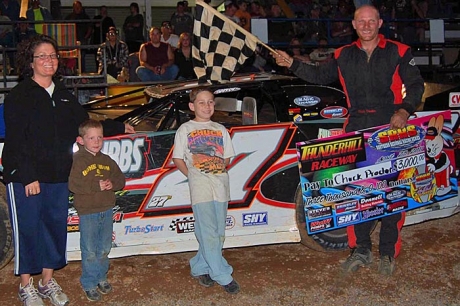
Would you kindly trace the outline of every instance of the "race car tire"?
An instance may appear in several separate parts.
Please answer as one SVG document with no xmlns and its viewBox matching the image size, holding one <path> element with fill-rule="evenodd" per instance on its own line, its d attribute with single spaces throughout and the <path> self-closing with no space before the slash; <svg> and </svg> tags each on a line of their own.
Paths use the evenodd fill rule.
<svg viewBox="0 0 460 306">
<path fill-rule="evenodd" d="M 8 206 L 6 200 L 6 189 L 4 185 L 0 183 L 0 270 L 10 262 L 14 255 L 13 235 L 9 218 L 8 211 Z"/>
<path fill-rule="evenodd" d="M 295 197 L 296 211 L 296 222 L 299 232 L 302 244 L 314 250 L 322 252 L 338 251 L 342 251 L 348 248 L 348 244 L 346 228 L 342 228 L 311 235 L 309 235 L 306 229 L 306 222 L 304 206 L 302 195 L 302 191 L 300 185 L 296 189 Z"/>
</svg>

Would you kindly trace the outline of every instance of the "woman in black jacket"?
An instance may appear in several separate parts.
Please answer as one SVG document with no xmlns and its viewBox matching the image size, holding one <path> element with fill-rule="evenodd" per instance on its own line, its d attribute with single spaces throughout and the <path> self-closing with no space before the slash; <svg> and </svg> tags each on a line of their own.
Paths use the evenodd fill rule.
<svg viewBox="0 0 460 306">
<path fill-rule="evenodd" d="M 68 179 L 72 162 L 72 148 L 78 134 L 78 125 L 89 117 L 75 97 L 56 76 L 59 60 L 58 45 L 50 36 L 40 35 L 18 46 L 18 69 L 21 81 L 11 91 L 5 99 L 4 114 L 6 135 L 2 156 L 4 180 L 7 185 L 7 198 L 10 209 L 15 245 L 15 262 L 14 273 L 21 278 L 19 296 L 24 305 L 34 301 L 34 305 L 41 305 L 41 297 L 50 299 L 54 305 L 68 305 L 68 298 L 53 277 L 53 271 L 66 265 L 67 218 L 68 210 Z M 103 124 L 108 135 L 134 131 L 132 127 L 115 121 L 107 121 Z M 33 284 L 32 274 L 42 274 L 36 290 Z"/>
</svg>

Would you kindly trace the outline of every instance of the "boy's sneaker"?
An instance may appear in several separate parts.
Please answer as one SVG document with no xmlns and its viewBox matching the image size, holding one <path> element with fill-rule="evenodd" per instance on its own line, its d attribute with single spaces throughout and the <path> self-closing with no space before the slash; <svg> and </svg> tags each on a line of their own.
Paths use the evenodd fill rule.
<svg viewBox="0 0 460 306">
<path fill-rule="evenodd" d="M 97 286 L 98 289 L 100 293 L 105 294 L 103 295 L 110 293 L 112 290 L 112 286 L 106 281 L 101 281 Z"/>
<path fill-rule="evenodd" d="M 42 300 L 38 293 L 37 289 L 34 286 L 32 277 L 31 277 L 28 284 L 27 285 L 23 287 L 20 284 L 18 294 L 19 298 L 23 304 L 25 306 L 43 306 L 45 305 Z"/>
<path fill-rule="evenodd" d="M 382 255 L 381 257 L 380 255 L 380 260 L 378 270 L 380 274 L 384 275 L 388 275 L 388 276 L 392 275 L 395 269 L 395 260 L 393 257 L 386 255 Z"/>
<path fill-rule="evenodd" d="M 234 280 L 233 280 L 228 284 L 223 286 L 225 291 L 228 293 L 232 294 L 236 294 L 240 291 L 240 287 L 238 283 Z"/>
<path fill-rule="evenodd" d="M 54 278 L 51 278 L 46 285 L 42 285 L 40 280 L 38 285 L 38 289 L 39 295 L 43 298 L 49 298 L 52 304 L 56 306 L 65 306 L 69 304 L 69 300 L 67 296 L 62 290 Z"/>
<path fill-rule="evenodd" d="M 372 259 L 372 254 L 370 250 L 365 250 L 358 252 L 358 250 L 354 249 L 344 263 L 341 264 L 342 270 L 346 273 L 353 272 L 357 271 L 360 267 L 368 265 L 372 263 L 373 257 Z"/>
<path fill-rule="evenodd" d="M 212 279 L 209 274 L 203 274 L 205 275 L 193 276 L 193 277 L 198 279 L 200 285 L 204 286 L 205 287 L 210 287 L 214 285 L 215 281 L 213 280 Z"/>
<path fill-rule="evenodd" d="M 94 288 L 87 291 L 86 290 L 84 291 L 88 300 L 91 301 L 100 301 L 102 297 L 100 293 L 98 292 L 96 288 Z"/>
</svg>

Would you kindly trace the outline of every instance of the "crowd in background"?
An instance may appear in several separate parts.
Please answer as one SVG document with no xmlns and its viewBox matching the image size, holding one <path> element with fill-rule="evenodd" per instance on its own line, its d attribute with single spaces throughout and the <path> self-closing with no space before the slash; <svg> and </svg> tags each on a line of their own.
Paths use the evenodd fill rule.
<svg viewBox="0 0 460 306">
<path fill-rule="evenodd" d="M 368 3 L 374 4 L 379 10 L 381 17 L 385 22 L 381 29 L 382 35 L 409 44 L 425 42 L 425 31 L 429 25 L 422 19 L 433 18 L 454 18 L 455 3 L 445 0 L 287 0 L 290 19 L 275 0 L 226 0 L 224 6 L 223 14 L 246 30 L 251 31 L 251 20 L 255 18 L 268 18 L 268 43 L 278 47 L 286 48 L 289 53 L 303 61 L 318 65 L 332 57 L 333 48 L 352 42 L 356 35 L 351 23 L 355 6 Z M 114 20 L 110 16 L 106 6 L 100 6 L 98 15 L 91 19 L 85 12 L 83 5 L 80 1 L 74 1 L 72 13 L 62 17 L 67 20 L 88 20 L 88 23 L 77 23 L 77 38 L 83 45 L 87 44 L 100 45 L 99 50 L 81 49 L 82 57 L 81 71 L 86 72 L 85 57 L 87 53 L 95 54 L 97 68 L 99 73 L 103 73 L 105 64 L 107 74 L 117 79 L 124 68 L 131 80 L 138 81 L 142 80 L 136 71 L 137 66 L 147 67 L 148 78 L 141 73 L 145 81 L 154 80 L 189 79 L 194 77 L 191 59 L 191 34 L 193 30 L 193 13 L 186 0 L 177 2 L 175 12 L 157 28 L 160 41 L 152 40 L 150 28 L 148 35 L 144 35 L 146 27 L 144 18 L 136 2 L 130 3 L 130 13 L 124 21 L 121 29 L 116 29 Z M 26 14 L 27 18 L 19 18 L 19 4 L 17 0 L 0 0 L 0 21 L 20 21 L 15 24 L 0 24 L 0 45 L 13 48 L 19 43 L 37 34 L 41 34 L 42 26 L 37 21 L 48 21 L 53 19 L 49 10 L 41 5 L 39 0 L 31 0 Z M 273 66 L 266 50 L 261 49 L 240 69 L 246 72 L 253 71 L 271 71 Z M 7 52 L 12 72 L 14 73 L 14 52 Z M 177 66 L 174 73 L 162 76 L 172 65 Z M 171 48 L 159 47 L 166 43 Z M 395 18 L 400 21 L 392 22 Z"/>
</svg>

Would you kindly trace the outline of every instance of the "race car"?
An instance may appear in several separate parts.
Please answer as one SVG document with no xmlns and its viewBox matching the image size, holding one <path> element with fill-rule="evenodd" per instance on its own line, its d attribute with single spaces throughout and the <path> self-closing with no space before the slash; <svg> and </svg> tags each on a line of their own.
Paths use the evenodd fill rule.
<svg viewBox="0 0 460 306">
<path fill-rule="evenodd" d="M 305 207 L 299 185 L 300 180 L 296 147 L 297 142 L 315 139 L 324 134 L 332 135 L 340 130 L 348 113 L 345 95 L 341 90 L 334 87 L 310 85 L 295 77 L 266 74 L 237 76 L 225 84 L 199 84 L 195 81 L 169 83 L 145 88 L 145 94 L 148 98 L 148 103 L 120 116 L 116 119 L 134 126 L 138 133 L 105 138 L 103 151 L 117 162 L 126 177 L 126 188 L 117 194 L 117 208 L 114 212 L 113 248 L 109 256 L 116 257 L 143 254 L 157 254 L 197 250 L 198 245 L 194 235 L 194 222 L 190 201 L 187 180 L 171 161 L 175 132 L 180 125 L 193 117 L 193 113 L 188 109 L 189 93 L 192 88 L 205 85 L 214 92 L 216 104 L 213 120 L 226 126 L 232 139 L 236 154 L 229 164 L 228 171 L 230 179 L 230 200 L 227 219 L 225 248 L 277 243 L 300 242 L 318 251 L 340 250 L 347 248 L 346 229 L 341 229 L 308 235 L 306 228 Z M 71 195 L 69 201 L 68 236 L 68 260 L 80 260 L 78 216 L 74 212 Z M 414 212 L 406 220 L 406 224 L 416 223 L 435 217 L 441 217 L 454 214 L 457 204 L 448 206 L 424 207 L 423 214 Z M 8 260 L 12 253 L 11 231 L 5 221 L 0 223 L 0 245 L 0 264 Z M 94 118 L 104 119 L 104 107 L 111 101 L 92 104 L 89 110 Z M 0 217 L 7 222 L 6 204 L 0 201 Z M 202 151 L 202 154 L 219 154 L 215 152 Z"/>
</svg>

